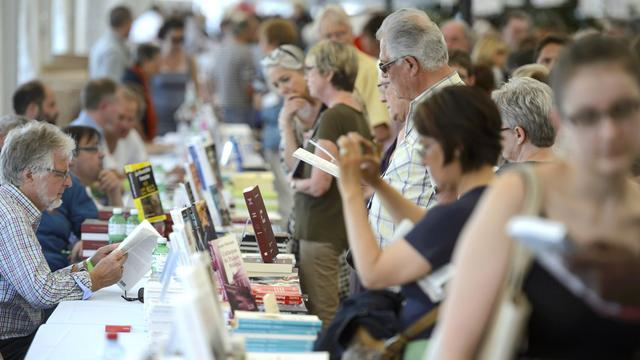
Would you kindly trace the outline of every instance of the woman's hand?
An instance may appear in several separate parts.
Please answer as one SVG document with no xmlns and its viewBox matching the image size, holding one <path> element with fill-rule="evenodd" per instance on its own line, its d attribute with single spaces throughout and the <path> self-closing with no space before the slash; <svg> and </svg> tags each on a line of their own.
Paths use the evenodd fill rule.
<svg viewBox="0 0 640 360">
<path fill-rule="evenodd" d="M 353 132 L 345 136 L 341 136 L 338 140 L 339 151 L 338 162 L 340 170 L 340 177 L 338 183 L 342 192 L 354 191 L 356 189 L 360 190 L 362 181 L 375 188 L 377 184 L 379 184 L 381 180 L 379 173 L 379 160 L 375 154 L 374 145 L 357 133 Z"/>
<path fill-rule="evenodd" d="M 282 109 L 279 116 L 279 121 L 281 127 L 293 126 L 294 116 L 302 116 L 298 112 L 310 105 L 309 101 L 305 98 L 299 95 L 294 95 L 285 99 Z"/>
</svg>

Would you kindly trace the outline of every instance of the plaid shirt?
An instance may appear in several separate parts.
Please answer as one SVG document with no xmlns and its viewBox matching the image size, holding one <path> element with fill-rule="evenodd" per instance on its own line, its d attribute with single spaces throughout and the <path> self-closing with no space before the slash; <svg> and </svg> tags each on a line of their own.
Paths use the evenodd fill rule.
<svg viewBox="0 0 640 360">
<path fill-rule="evenodd" d="M 41 211 L 15 186 L 3 183 L 0 187 L 0 339 L 26 336 L 34 332 L 42 322 L 44 309 L 52 307 L 64 300 L 76 300 L 85 299 L 90 296 L 91 280 L 88 272 L 82 271 L 71 273 L 71 266 L 52 273 L 46 261 L 36 235 L 36 231 L 41 218 Z"/>
<path fill-rule="evenodd" d="M 410 102 L 409 112 L 404 129 L 404 139 L 399 139 L 395 150 L 391 157 L 389 165 L 382 178 L 406 198 L 422 207 L 429 207 L 435 204 L 434 188 L 431 183 L 429 175 L 418 152 L 419 136 L 413 125 L 412 115 L 416 106 L 425 100 L 438 90 L 451 85 L 464 85 L 464 83 L 456 72 L 453 73 L 429 88 Z M 370 204 L 369 221 L 373 228 L 381 247 L 385 247 L 392 242 L 396 224 L 391 215 L 385 210 L 379 197 L 374 193 Z"/>
</svg>

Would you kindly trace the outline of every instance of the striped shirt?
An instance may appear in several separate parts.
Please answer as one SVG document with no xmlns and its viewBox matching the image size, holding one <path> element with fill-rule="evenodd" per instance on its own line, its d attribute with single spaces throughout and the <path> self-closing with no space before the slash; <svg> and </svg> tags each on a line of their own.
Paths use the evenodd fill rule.
<svg viewBox="0 0 640 360">
<path fill-rule="evenodd" d="M 418 152 L 419 135 L 413 126 L 412 115 L 417 105 L 424 101 L 437 91 L 445 87 L 453 85 L 464 85 L 464 83 L 456 72 L 453 73 L 432 86 L 411 101 L 408 115 L 404 128 L 404 138 L 399 138 L 394 152 L 391 156 L 389 165 L 382 178 L 407 199 L 423 207 L 429 207 L 435 204 L 435 198 L 434 189 L 427 171 Z M 385 210 L 379 197 L 374 193 L 370 203 L 369 221 L 381 247 L 385 247 L 392 242 L 396 224 L 392 216 Z"/>
<path fill-rule="evenodd" d="M 5 339 L 26 336 L 34 332 L 43 321 L 43 309 L 51 308 L 64 300 L 78 300 L 88 298 L 91 294 L 91 280 L 88 272 L 84 271 L 71 272 L 71 266 L 52 273 L 47 263 L 35 233 L 41 218 L 41 211 L 15 186 L 3 183 L 0 187 L 0 339 Z"/>
</svg>

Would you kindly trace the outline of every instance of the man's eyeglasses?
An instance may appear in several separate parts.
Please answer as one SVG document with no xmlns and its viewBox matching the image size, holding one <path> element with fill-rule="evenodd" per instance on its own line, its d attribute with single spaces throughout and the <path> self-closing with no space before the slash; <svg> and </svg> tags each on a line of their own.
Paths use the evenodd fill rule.
<svg viewBox="0 0 640 360">
<path fill-rule="evenodd" d="M 83 151 L 89 152 L 91 153 L 95 153 L 99 151 L 99 147 L 97 146 L 88 146 L 86 147 L 78 147 L 76 148 L 76 152 Z"/>
<path fill-rule="evenodd" d="M 384 74 L 386 74 L 389 70 L 389 69 L 392 65 L 400 60 L 405 58 L 407 56 L 402 56 L 390 61 L 389 61 L 385 63 L 379 63 L 378 66 L 380 71 Z"/>
<path fill-rule="evenodd" d="M 566 116 L 568 120 L 575 125 L 587 127 L 596 125 L 603 117 L 607 116 L 616 123 L 628 120 L 634 116 L 640 109 L 640 99 L 629 98 L 625 99 L 621 99 L 617 101 L 606 110 L 602 111 L 594 109 L 584 109 L 572 114 Z"/>
<path fill-rule="evenodd" d="M 47 171 L 62 179 L 66 180 L 70 175 L 71 173 L 70 169 L 65 170 L 67 171 L 58 170 L 54 168 L 49 168 L 45 170 Z"/>
<path fill-rule="evenodd" d="M 510 130 L 514 130 L 512 128 L 508 127 L 504 127 L 500 129 L 501 132 Z"/>
</svg>

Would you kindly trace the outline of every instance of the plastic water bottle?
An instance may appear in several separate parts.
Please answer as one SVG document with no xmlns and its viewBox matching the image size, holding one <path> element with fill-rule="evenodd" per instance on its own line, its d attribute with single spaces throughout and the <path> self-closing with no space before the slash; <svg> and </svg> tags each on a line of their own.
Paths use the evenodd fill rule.
<svg viewBox="0 0 640 360">
<path fill-rule="evenodd" d="M 108 233 L 109 243 L 116 243 L 121 242 L 125 239 L 126 235 L 126 221 L 122 213 L 122 208 L 114 208 L 111 216 L 108 222 Z"/>
<path fill-rule="evenodd" d="M 157 244 L 155 248 L 153 253 L 152 266 L 152 275 L 159 275 L 163 270 L 165 265 L 166 259 L 168 255 L 169 249 L 167 245 L 167 239 L 163 237 L 157 237 Z"/>
<path fill-rule="evenodd" d="M 126 221 L 126 236 L 127 236 L 138 226 L 140 222 L 138 216 L 138 210 L 134 208 L 130 212 L 130 214 Z"/>
<path fill-rule="evenodd" d="M 123 359 L 125 354 L 125 350 L 119 342 L 118 339 L 118 333 L 106 333 L 106 342 L 104 350 L 102 360 L 110 360 Z"/>
<path fill-rule="evenodd" d="M 241 151 L 240 146 L 237 140 L 234 136 L 231 136 L 229 140 L 231 142 L 233 154 L 235 158 L 236 168 L 237 171 L 240 172 L 243 170 L 243 160 Z"/>
</svg>

